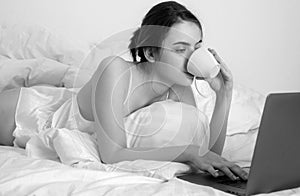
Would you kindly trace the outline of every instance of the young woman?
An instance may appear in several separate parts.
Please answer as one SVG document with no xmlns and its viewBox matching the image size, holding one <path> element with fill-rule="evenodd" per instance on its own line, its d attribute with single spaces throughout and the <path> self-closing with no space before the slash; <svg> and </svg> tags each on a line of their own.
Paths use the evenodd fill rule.
<svg viewBox="0 0 300 196">
<path fill-rule="evenodd" d="M 217 77 L 207 81 L 216 94 L 216 103 L 210 125 L 209 151 L 199 154 L 201 150 L 198 145 L 186 145 L 151 148 L 141 147 L 127 148 L 126 143 L 126 135 L 124 129 L 123 118 L 136 111 L 160 100 L 171 99 L 191 105 L 196 106 L 190 85 L 194 77 L 187 72 L 186 67 L 189 57 L 195 50 L 201 46 L 203 35 L 201 24 L 192 13 L 179 3 L 172 1 L 168 1 L 157 4 L 144 17 L 141 27 L 134 32 L 129 48 L 133 58 L 133 62 L 126 61 L 120 57 L 114 56 L 108 57 L 102 61 L 92 77 L 80 90 L 76 96 L 75 103 L 83 124 L 93 123 L 97 138 L 101 160 L 105 163 L 112 163 L 127 160 L 145 159 L 165 161 L 187 162 L 195 168 L 210 172 L 214 177 L 218 175 L 217 170 L 221 170 L 232 179 L 239 177 L 247 180 L 247 173 L 237 166 L 221 157 L 225 138 L 229 109 L 232 93 L 232 77 L 231 72 L 214 50 L 209 50 L 220 64 L 221 70 Z M 0 143 L 4 145 L 12 145 L 18 126 L 15 117 L 22 114 L 15 112 L 25 103 L 21 102 L 33 92 L 32 87 L 5 91 L 0 94 Z M 60 112 L 60 116 L 52 115 L 52 124 L 60 124 L 61 119 L 66 119 L 64 112 Z M 67 103 L 58 109 L 62 111 L 68 110 Z M 34 92 L 38 91 L 37 87 Z M 22 110 L 26 111 L 31 108 Z"/>
</svg>

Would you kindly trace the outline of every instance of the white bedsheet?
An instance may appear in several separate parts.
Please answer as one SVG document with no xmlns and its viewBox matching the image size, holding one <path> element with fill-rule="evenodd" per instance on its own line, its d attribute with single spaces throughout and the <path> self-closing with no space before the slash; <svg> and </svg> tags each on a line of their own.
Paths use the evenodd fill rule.
<svg viewBox="0 0 300 196">
<path fill-rule="evenodd" d="M 209 187 L 194 185 L 174 178 L 167 182 L 156 178 L 152 178 L 123 172 L 108 172 L 92 170 L 74 168 L 58 163 L 54 161 L 34 159 L 24 156 L 24 151 L 9 147 L 0 147 L 0 195 L 87 195 L 151 195 L 155 194 L 160 195 L 188 195 L 196 193 L 203 195 L 227 195 L 226 193 L 222 193 Z"/>
<path fill-rule="evenodd" d="M 0 195 L 63 195 L 150 195 L 203 195 L 216 196 L 231 195 L 221 191 L 205 186 L 198 185 L 183 181 L 174 177 L 167 181 L 156 178 L 147 177 L 143 175 L 124 172 L 114 172 L 100 171 L 95 169 L 74 168 L 54 161 L 30 158 L 26 156 L 25 150 L 17 148 L 0 146 Z M 299 188 L 276 192 L 262 195 L 278 196 L 293 195 L 300 195 L 300 186 Z M 241 137 L 247 137 L 245 136 L 231 136 L 231 140 L 237 140 Z M 139 164 L 143 164 L 141 159 Z M 130 167 L 130 162 L 127 166 Z M 243 152 L 246 153 L 245 148 Z"/>
</svg>

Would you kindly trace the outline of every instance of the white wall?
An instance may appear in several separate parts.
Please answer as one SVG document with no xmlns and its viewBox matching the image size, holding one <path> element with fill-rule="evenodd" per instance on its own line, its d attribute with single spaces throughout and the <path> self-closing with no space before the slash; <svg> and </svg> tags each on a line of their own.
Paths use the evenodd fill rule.
<svg viewBox="0 0 300 196">
<path fill-rule="evenodd" d="M 204 27 L 205 36 L 204 41 L 219 52 L 231 69 L 236 81 L 265 94 L 270 92 L 281 91 L 300 91 L 300 12 L 300 1 L 296 0 L 217 0 L 178 0 L 198 16 Z M 93 41 L 99 41 L 121 31 L 137 27 L 146 13 L 152 6 L 161 1 L 157 0 L 131 0 L 125 1 L 109 0 L 105 1 L 97 0 L 0 0 L 0 23 L 16 24 L 21 23 L 42 25 L 57 33 L 62 33 L 74 39 Z"/>
</svg>

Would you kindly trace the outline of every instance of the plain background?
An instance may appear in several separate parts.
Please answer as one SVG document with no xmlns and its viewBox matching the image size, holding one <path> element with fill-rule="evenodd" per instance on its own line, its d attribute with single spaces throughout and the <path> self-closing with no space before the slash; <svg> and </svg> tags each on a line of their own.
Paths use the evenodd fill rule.
<svg viewBox="0 0 300 196">
<path fill-rule="evenodd" d="M 232 71 L 235 81 L 264 94 L 272 92 L 300 91 L 300 0 L 294 0 L 189 0 L 178 0 L 195 14 L 201 22 L 204 28 L 204 40 L 206 44 L 215 49 L 226 62 Z M 53 32 L 63 34 L 75 39 L 93 42 L 100 41 L 114 34 L 128 29 L 135 28 L 140 25 L 143 17 L 152 6 L 161 1 L 157 0 L 129 0 L 123 1 L 109 0 L 0 0 L 0 23 L 12 24 L 25 23 L 45 26 Z"/>
</svg>

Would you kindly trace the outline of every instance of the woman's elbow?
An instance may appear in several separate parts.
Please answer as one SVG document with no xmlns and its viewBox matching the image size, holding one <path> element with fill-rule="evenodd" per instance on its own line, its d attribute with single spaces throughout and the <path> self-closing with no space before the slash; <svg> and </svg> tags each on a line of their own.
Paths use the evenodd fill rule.
<svg viewBox="0 0 300 196">
<path fill-rule="evenodd" d="M 120 154 L 122 149 L 118 148 L 120 149 L 116 149 L 112 150 L 114 149 L 106 150 L 105 152 L 101 152 L 100 155 L 101 161 L 106 164 L 112 164 L 116 163 L 120 161 L 121 154 Z"/>
<path fill-rule="evenodd" d="M 109 154 L 111 155 L 104 155 L 106 156 L 101 155 L 101 161 L 105 164 L 111 164 L 116 163 L 115 156 L 114 158 L 113 154 Z"/>
</svg>

